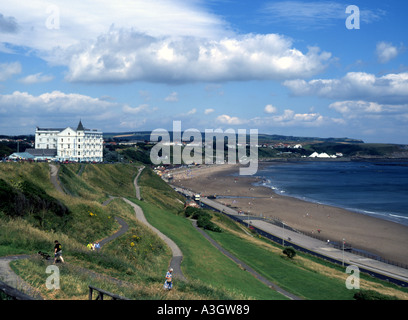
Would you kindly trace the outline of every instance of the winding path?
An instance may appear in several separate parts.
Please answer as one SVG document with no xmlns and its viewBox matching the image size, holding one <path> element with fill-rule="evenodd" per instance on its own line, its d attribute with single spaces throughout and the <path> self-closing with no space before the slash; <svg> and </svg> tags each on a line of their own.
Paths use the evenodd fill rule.
<svg viewBox="0 0 408 320">
<path fill-rule="evenodd" d="M 141 173 L 145 167 L 143 166 L 139 168 L 137 175 L 134 180 L 134 185 L 136 194 L 136 198 L 139 200 L 141 200 L 140 188 L 138 184 L 138 179 Z"/>
<path fill-rule="evenodd" d="M 174 277 L 184 281 L 187 281 L 183 274 L 181 270 L 181 263 L 183 256 L 181 251 L 174 241 L 169 238 L 161 232 L 156 228 L 149 224 L 149 222 L 147 221 L 141 208 L 137 205 L 125 198 L 122 198 L 125 202 L 132 206 L 136 214 L 136 218 L 148 227 L 153 231 L 169 246 L 172 251 L 173 256 L 169 267 L 173 268 L 173 273 Z"/>
<path fill-rule="evenodd" d="M 65 193 L 58 181 L 58 170 L 59 170 L 57 166 L 53 164 L 50 163 L 49 165 L 50 167 L 50 178 L 51 182 L 57 190 L 61 193 Z"/>
<path fill-rule="evenodd" d="M 183 258 L 182 252 L 175 242 L 165 235 L 160 231 L 149 223 L 145 217 L 142 208 L 136 204 L 127 199 L 122 196 L 122 200 L 129 204 L 134 210 L 137 219 L 149 228 L 154 232 L 168 245 L 172 252 L 172 258 L 170 262 L 169 267 L 173 268 L 173 272 L 174 278 L 183 281 L 187 281 L 181 270 L 181 265 Z M 121 234 L 115 234 L 99 242 L 101 246 L 109 241 L 110 241 L 124 233 L 128 230 L 127 224 L 120 218 L 116 217 L 117 221 L 122 225 L 122 229 L 117 232 Z M 134 181 L 135 190 L 137 199 L 141 200 L 140 192 L 140 188 L 138 184 L 138 180 L 141 173 L 145 167 L 140 167 Z M 114 197 L 111 197 L 102 204 L 106 205 L 114 199 Z"/>
</svg>

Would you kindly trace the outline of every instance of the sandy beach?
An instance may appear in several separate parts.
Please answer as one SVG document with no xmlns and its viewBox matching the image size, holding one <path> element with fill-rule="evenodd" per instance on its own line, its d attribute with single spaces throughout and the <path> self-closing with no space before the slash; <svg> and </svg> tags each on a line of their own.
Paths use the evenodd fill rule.
<svg viewBox="0 0 408 320">
<path fill-rule="evenodd" d="M 173 179 L 172 184 L 189 189 L 204 196 L 218 195 L 217 201 L 230 206 L 235 209 L 253 215 L 280 219 L 293 228 L 305 233 L 316 235 L 323 239 L 339 242 L 344 238 L 352 246 L 378 255 L 387 259 L 408 265 L 408 227 L 400 224 L 338 208 L 304 201 L 295 198 L 279 195 L 269 188 L 261 186 L 254 186 L 255 183 L 260 182 L 259 178 L 247 176 L 233 176 L 240 168 L 236 165 L 213 165 L 211 166 L 202 166 L 172 171 Z M 273 163 L 260 163 L 260 167 L 267 165 L 273 165 Z M 229 198 L 221 198 L 225 195 Z"/>
</svg>

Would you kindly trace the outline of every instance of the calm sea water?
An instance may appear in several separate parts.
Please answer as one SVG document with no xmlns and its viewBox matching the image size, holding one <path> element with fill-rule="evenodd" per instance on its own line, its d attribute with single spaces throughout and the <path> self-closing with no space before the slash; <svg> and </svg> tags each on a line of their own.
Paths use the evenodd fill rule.
<svg viewBox="0 0 408 320">
<path fill-rule="evenodd" d="M 317 161 L 310 162 L 276 163 L 258 171 L 257 176 L 264 178 L 262 184 L 274 189 L 276 193 L 294 197 L 308 201 L 335 206 L 393 221 L 401 224 L 408 225 L 408 161 L 390 162 L 351 162 Z"/>
</svg>

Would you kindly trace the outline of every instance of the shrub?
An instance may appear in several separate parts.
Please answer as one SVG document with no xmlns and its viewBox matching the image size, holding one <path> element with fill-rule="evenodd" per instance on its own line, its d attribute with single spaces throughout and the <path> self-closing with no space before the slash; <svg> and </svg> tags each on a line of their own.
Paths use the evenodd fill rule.
<svg viewBox="0 0 408 320">
<path fill-rule="evenodd" d="M 205 210 L 200 208 L 188 207 L 185 209 L 185 213 L 186 217 L 190 217 L 197 220 L 197 226 L 201 228 L 217 232 L 221 232 L 223 230 L 216 225 L 214 223 L 210 221 L 212 218 L 211 214 Z"/>
<path fill-rule="evenodd" d="M 212 222 L 211 222 L 209 217 L 205 215 L 201 216 L 200 216 L 197 221 L 197 226 L 202 228 L 208 230 L 216 232 L 220 232 L 222 231 L 221 228 L 220 228 Z"/>
<path fill-rule="evenodd" d="M 190 217 L 194 215 L 199 209 L 194 207 L 187 207 L 184 212 L 185 212 L 185 216 L 188 217 Z"/>
<path fill-rule="evenodd" d="M 359 290 L 361 291 L 355 293 L 353 297 L 357 300 L 398 300 L 396 297 L 382 294 L 373 290 Z"/>
<path fill-rule="evenodd" d="M 288 247 L 283 250 L 283 254 L 287 255 L 290 259 L 292 259 L 296 256 L 296 252 L 294 248 L 292 247 Z"/>
</svg>

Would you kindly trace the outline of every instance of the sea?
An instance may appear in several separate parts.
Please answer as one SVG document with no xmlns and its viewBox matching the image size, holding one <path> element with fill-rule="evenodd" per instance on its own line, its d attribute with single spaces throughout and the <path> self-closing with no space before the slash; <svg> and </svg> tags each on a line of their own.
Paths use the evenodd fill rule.
<svg viewBox="0 0 408 320">
<path fill-rule="evenodd" d="M 392 161 L 376 161 L 313 161 L 277 162 L 258 170 L 257 176 L 263 179 L 260 185 L 272 188 L 278 194 L 293 197 L 311 202 L 333 206 L 391 221 L 408 226 L 408 160 Z"/>
</svg>

